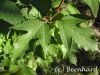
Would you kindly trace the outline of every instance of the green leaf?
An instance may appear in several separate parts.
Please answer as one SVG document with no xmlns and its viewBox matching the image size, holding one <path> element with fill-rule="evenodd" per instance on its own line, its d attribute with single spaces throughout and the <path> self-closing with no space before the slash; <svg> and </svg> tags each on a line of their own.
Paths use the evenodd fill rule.
<svg viewBox="0 0 100 75">
<path fill-rule="evenodd" d="M 61 1 L 62 0 L 56 0 L 52 1 L 51 7 L 52 6 L 54 8 L 56 8 L 60 5 Z"/>
<path fill-rule="evenodd" d="M 5 40 L 5 36 L 4 35 L 0 33 L 0 45 L 4 45 L 3 44 Z"/>
<path fill-rule="evenodd" d="M 22 22 L 24 19 L 20 11 L 16 5 L 16 4 L 10 1 L 6 0 L 0 0 L 0 19 L 2 19 L 7 22 L 13 25 L 15 25 Z"/>
<path fill-rule="evenodd" d="M 57 57 L 58 55 L 58 53 L 60 49 L 58 48 L 59 46 L 54 44 L 50 44 L 49 47 L 49 49 L 48 54 L 53 57 Z"/>
<path fill-rule="evenodd" d="M 68 10 L 70 14 L 80 14 L 80 12 L 73 4 L 69 3 L 67 5 L 67 10 Z"/>
<path fill-rule="evenodd" d="M 67 8 L 66 4 L 65 4 L 61 11 L 59 12 L 64 15 L 68 15 L 71 14 L 67 9 Z"/>
<path fill-rule="evenodd" d="M 66 54 L 68 51 L 63 44 L 61 46 L 60 44 L 61 51 L 62 49 L 63 57 L 64 59 L 66 56 Z"/>
<path fill-rule="evenodd" d="M 28 11 L 29 13 L 29 11 L 28 7 L 24 7 L 26 8 L 22 8 L 21 11 L 22 15 L 27 19 L 32 19 L 32 17 L 30 17 Z"/>
<path fill-rule="evenodd" d="M 16 73 L 20 68 L 18 65 L 10 64 L 9 72 L 12 73 Z"/>
<path fill-rule="evenodd" d="M 26 21 L 22 23 L 12 27 L 13 29 L 20 30 L 27 31 L 27 33 L 22 35 L 23 36 L 19 36 L 18 39 L 14 45 L 13 55 L 13 59 L 15 59 L 21 55 L 22 55 L 25 50 L 26 50 L 29 43 L 29 42 L 37 32 L 41 27 L 44 23 L 42 21 L 36 20 L 29 20 L 27 21 Z"/>
<path fill-rule="evenodd" d="M 6 56 L 4 55 L 3 65 L 5 66 L 9 66 L 10 62 L 10 59 Z"/>
<path fill-rule="evenodd" d="M 35 59 L 30 59 L 28 63 L 28 67 L 32 68 L 35 72 L 37 68 L 37 63 Z M 32 55 L 32 57 L 33 57 L 33 56 Z"/>
<path fill-rule="evenodd" d="M 58 20 L 59 23 L 58 24 L 60 32 L 60 35 L 63 43 L 65 47 L 69 50 L 70 50 L 71 37 L 73 39 L 78 46 L 80 48 L 84 48 L 86 50 L 90 50 L 95 51 L 93 50 L 98 50 L 98 48 L 96 40 L 95 40 L 91 38 L 92 36 L 92 32 L 90 28 L 83 28 L 77 25 L 78 24 L 85 21 L 85 19 L 82 19 L 80 15 L 80 18 L 75 17 L 71 16 L 65 16 L 67 17 L 63 17 L 59 22 Z"/>
<path fill-rule="evenodd" d="M 75 54 L 77 52 L 77 48 L 84 48 L 86 50 L 90 50 L 95 51 L 93 50 L 98 50 L 98 48 L 96 40 L 95 40 L 91 38 L 92 36 L 92 30 L 89 28 L 83 28 L 78 25 L 79 24 L 88 20 L 84 19 L 86 18 L 81 16 L 82 15 L 74 16 L 76 15 L 72 16 L 69 15 L 64 17 L 59 21 L 55 21 L 59 23 L 55 23 L 58 24 L 58 28 L 60 32 L 60 36 L 63 43 L 63 45 L 61 47 L 63 55 L 63 58 L 68 58 L 71 63 L 76 65 L 77 61 L 77 57 L 76 59 Z"/>
<path fill-rule="evenodd" d="M 39 11 L 33 6 L 32 7 L 32 8 L 29 12 L 29 16 L 32 16 L 34 20 L 35 19 L 41 18 L 41 15 Z"/>
<path fill-rule="evenodd" d="M 48 68 L 49 64 L 53 61 L 51 57 L 49 56 L 47 57 L 44 59 L 43 59 L 39 57 L 37 59 L 38 64 L 43 68 L 45 68 L 42 70 L 46 71 L 48 70 Z"/>
<path fill-rule="evenodd" d="M 37 19 L 38 20 L 27 20 L 22 23 L 21 23 L 16 26 L 10 27 L 13 29 L 25 31 L 30 32 L 36 33 L 39 27 L 45 23 L 41 21 Z"/>
<path fill-rule="evenodd" d="M 77 58 L 75 54 L 76 52 L 77 54 L 77 47 L 74 41 L 75 40 L 71 40 L 70 47 L 70 51 L 69 49 L 66 53 L 66 57 L 65 58 L 67 57 L 69 60 L 71 64 L 77 65 Z"/>
<path fill-rule="evenodd" d="M 32 69 L 28 67 L 24 66 L 21 68 L 20 74 L 17 75 L 34 75 L 32 73 Z"/>
<path fill-rule="evenodd" d="M 71 29 L 70 27 L 67 27 L 67 29 L 66 29 L 62 27 L 64 24 L 67 26 L 68 26 L 69 23 L 69 26 L 75 25 L 81 22 L 81 21 L 84 21 L 84 20 L 78 18 L 76 18 L 74 16 L 71 16 L 69 15 L 62 18 L 63 19 L 63 21 L 61 20 L 61 22 L 58 21 L 58 27 L 60 31 L 60 36 L 61 36 L 62 41 L 64 45 L 67 49 L 70 50 L 70 46 L 69 45 L 71 41 L 71 36 L 69 36 L 65 34 L 69 34 L 70 33 L 70 31 L 68 31 L 67 29 Z M 63 22 L 63 21 L 66 21 L 67 23 L 66 25 L 65 22 Z M 63 24 L 62 24 L 63 23 Z M 66 30 L 67 30 L 67 31 Z"/>
<path fill-rule="evenodd" d="M 98 12 L 99 8 L 99 0 L 84 0 L 84 1 L 90 8 L 95 18 L 96 17 L 97 17 Z"/>
<path fill-rule="evenodd" d="M 61 50 L 63 54 L 63 58 L 66 59 L 66 58 L 69 59 L 70 63 L 76 65 L 77 61 L 75 54 L 77 51 L 77 47 L 74 41 L 73 41 L 71 38 L 70 43 L 67 44 L 69 44 L 68 47 L 69 45 L 69 50 L 64 47 L 66 46 L 62 45 L 64 44 L 60 45 Z"/>
<path fill-rule="evenodd" d="M 13 48 L 11 44 L 9 43 L 11 42 L 9 38 L 8 42 L 7 40 L 6 43 L 4 47 L 4 51 L 6 54 L 10 54 L 11 53 Z"/>
<path fill-rule="evenodd" d="M 41 28 L 38 33 L 39 33 L 39 40 L 41 45 L 43 49 L 44 55 L 45 58 L 47 54 L 49 49 L 48 48 L 48 47 L 50 43 L 50 36 L 49 25 L 48 24 L 44 24 Z"/>
<path fill-rule="evenodd" d="M 70 63 L 75 64 L 73 65 L 77 65 L 77 59 L 75 55 L 76 54 L 70 54 L 69 59 Z"/>
<path fill-rule="evenodd" d="M 21 12 L 23 16 L 27 19 L 36 19 L 41 18 L 41 14 L 40 13 L 35 7 L 31 5 L 31 9 L 30 9 L 27 7 L 21 9 Z"/>
</svg>

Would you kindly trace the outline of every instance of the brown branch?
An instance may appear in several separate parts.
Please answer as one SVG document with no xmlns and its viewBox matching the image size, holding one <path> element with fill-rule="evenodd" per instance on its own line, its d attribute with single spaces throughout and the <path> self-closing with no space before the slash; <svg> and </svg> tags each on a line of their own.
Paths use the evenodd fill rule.
<svg viewBox="0 0 100 75">
<path fill-rule="evenodd" d="M 57 9 L 55 14 L 54 15 L 51 19 L 51 20 L 56 16 L 58 15 L 61 9 L 61 7 L 64 2 L 64 0 L 61 0 L 61 2 Z"/>
<path fill-rule="evenodd" d="M 61 7 L 64 2 L 64 0 L 61 0 L 61 2 L 57 9 L 57 13 L 58 12 L 61 10 Z"/>
</svg>

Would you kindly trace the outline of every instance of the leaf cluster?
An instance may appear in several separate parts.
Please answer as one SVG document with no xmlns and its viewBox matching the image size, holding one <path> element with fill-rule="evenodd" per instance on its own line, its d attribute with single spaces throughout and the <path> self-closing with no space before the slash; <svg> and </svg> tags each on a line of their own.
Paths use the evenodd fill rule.
<svg viewBox="0 0 100 75">
<path fill-rule="evenodd" d="M 77 58 L 75 54 L 78 52 L 78 49 L 84 49 L 85 51 L 89 51 L 93 52 L 95 51 L 99 51 L 96 38 L 95 38 L 93 30 L 92 31 L 91 26 L 97 16 L 99 7 L 99 0 L 80 0 L 77 2 L 72 1 L 74 0 L 64 0 L 66 1 L 60 0 L 12 0 L 1 0 L 0 3 L 0 20 L 4 20 L 2 21 L 9 23 L 11 26 L 8 28 L 11 30 L 8 34 L 4 35 L 2 34 L 4 33 L 0 32 L 0 65 L 1 63 L 0 68 L 2 68 L 2 72 L 3 71 L 7 72 L 8 75 L 11 74 L 15 73 L 18 75 L 36 75 L 36 72 L 39 67 L 43 69 L 44 72 L 47 72 L 49 65 L 55 60 L 58 62 L 62 60 L 62 59 L 66 59 L 66 61 L 68 61 L 72 64 L 77 65 Z M 80 11 L 81 7 L 80 4 L 82 4 L 82 6 L 86 6 L 87 9 L 81 10 Z M 9 67 L 6 71 L 5 67 Z"/>
</svg>

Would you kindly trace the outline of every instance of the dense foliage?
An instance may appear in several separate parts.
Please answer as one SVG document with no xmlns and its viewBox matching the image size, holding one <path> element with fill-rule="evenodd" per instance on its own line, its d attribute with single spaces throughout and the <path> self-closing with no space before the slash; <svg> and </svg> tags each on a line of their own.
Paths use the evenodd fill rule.
<svg viewBox="0 0 100 75">
<path fill-rule="evenodd" d="M 12 74 L 17 75 L 36 75 L 37 73 L 40 75 L 39 72 L 41 69 L 44 73 L 48 73 L 47 72 L 50 67 L 50 64 L 54 62 L 59 62 L 63 60 L 70 62 L 70 64 L 77 65 L 77 58 L 76 53 L 78 53 L 78 49 L 92 52 L 97 51 L 99 52 L 97 40 L 94 34 L 92 27 L 94 21 L 97 16 L 99 8 L 99 0 L 49 0 L 0 0 L 0 74 L 8 75 Z"/>
</svg>

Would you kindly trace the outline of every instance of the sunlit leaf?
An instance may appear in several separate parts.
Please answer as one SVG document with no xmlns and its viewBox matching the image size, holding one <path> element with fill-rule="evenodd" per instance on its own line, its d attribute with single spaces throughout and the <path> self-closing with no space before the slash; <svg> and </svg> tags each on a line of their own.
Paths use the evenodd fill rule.
<svg viewBox="0 0 100 75">
<path fill-rule="evenodd" d="M 59 24 L 60 35 L 63 43 L 65 47 L 69 50 L 69 46 L 68 46 L 70 43 L 70 39 L 72 38 L 78 46 L 80 48 L 84 48 L 86 50 L 90 50 L 95 51 L 93 50 L 98 50 L 97 44 L 95 40 L 91 38 L 92 36 L 92 32 L 90 28 L 81 28 L 81 27 L 76 24 L 78 24 L 85 21 L 86 20 L 82 19 L 84 20 L 80 19 L 81 17 L 80 15 L 80 18 L 79 18 L 71 16 L 67 16 L 63 18 L 62 18 L 60 22 L 59 20 L 58 26 Z"/>
<path fill-rule="evenodd" d="M 20 30 L 27 31 L 27 33 L 22 35 L 23 36 L 19 36 L 18 39 L 14 45 L 13 55 L 13 59 L 15 59 L 21 55 L 22 55 L 25 50 L 26 50 L 29 43 L 29 42 L 37 32 L 41 27 L 43 24 L 43 22 L 38 20 L 29 20 L 27 21 L 26 21 L 18 25 L 12 27 L 13 29 Z"/>
</svg>

